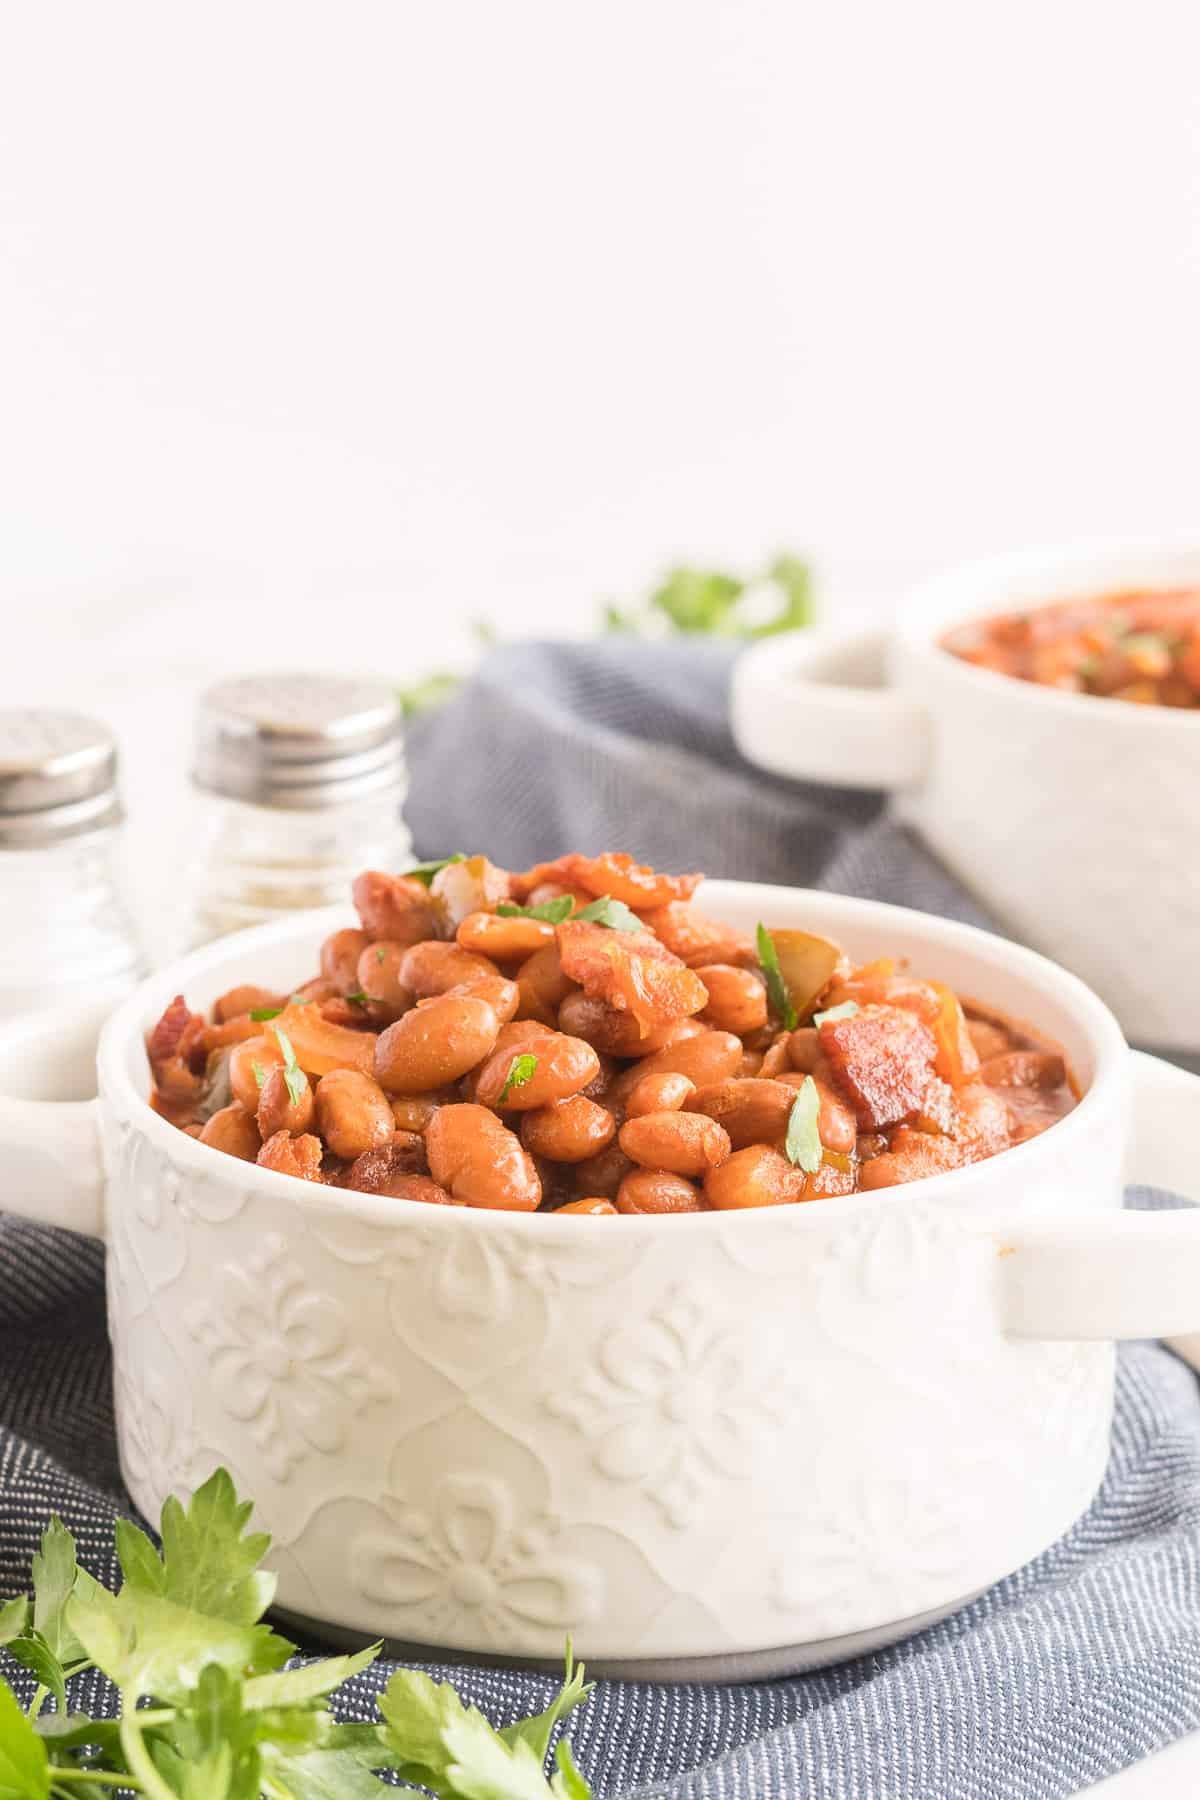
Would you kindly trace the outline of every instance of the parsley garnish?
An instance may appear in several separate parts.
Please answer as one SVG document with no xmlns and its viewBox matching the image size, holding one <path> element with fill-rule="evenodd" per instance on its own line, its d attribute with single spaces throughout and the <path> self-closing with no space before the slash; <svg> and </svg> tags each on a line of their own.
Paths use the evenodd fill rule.
<svg viewBox="0 0 1200 1800">
<path fill-rule="evenodd" d="M 815 1173 L 822 1164 L 822 1147 L 817 1125 L 820 1106 L 820 1096 L 812 1077 L 808 1075 L 798 1092 L 789 1115 L 785 1149 L 789 1161 L 809 1174 Z"/>
<path fill-rule="evenodd" d="M 285 1083 L 292 1105 L 299 1104 L 308 1088 L 307 1077 L 298 1065 L 290 1039 L 287 1034 L 277 1027 L 275 1034 L 284 1058 L 283 1064 Z"/>
<path fill-rule="evenodd" d="M 624 902 L 605 896 L 597 899 L 574 915 L 577 920 L 594 922 L 612 929 L 627 932 L 641 931 L 644 927 L 642 923 Z"/>
<path fill-rule="evenodd" d="M 370 997 L 364 990 L 359 990 L 346 996 L 348 1003 L 358 1005 L 365 1005 L 369 1003 Z"/>
<path fill-rule="evenodd" d="M 261 1090 L 265 1084 L 267 1077 L 266 1071 L 261 1063 L 256 1060 L 252 1060 L 252 1068 L 258 1088 Z"/>
<path fill-rule="evenodd" d="M 781 972 L 777 949 L 767 928 L 760 922 L 757 927 L 756 939 L 760 963 L 766 979 L 768 994 L 773 1008 L 786 1030 L 791 1031 L 797 1027 L 797 1016 Z"/>
<path fill-rule="evenodd" d="M 859 1004 L 851 999 L 827 1010 L 813 1013 L 813 1026 L 818 1027 L 827 1021 L 834 1021 L 855 1016 L 859 1010 Z"/>
<path fill-rule="evenodd" d="M 450 1686 L 409 1667 L 396 1672 L 380 1696 L 379 1713 L 365 1723 L 336 1724 L 327 1697 L 374 1662 L 382 1646 L 283 1667 L 295 1648 L 262 1620 L 274 1597 L 276 1577 L 260 1568 L 271 1538 L 246 1530 L 252 1506 L 239 1499 L 228 1473 L 221 1468 L 197 1490 L 188 1506 L 168 1497 L 161 1515 L 161 1549 L 130 1520 L 117 1521 L 115 1536 L 123 1583 L 115 1594 L 77 1566 L 75 1539 L 57 1518 L 52 1519 L 32 1564 L 33 1592 L 0 1606 L 0 1642 L 39 1684 L 28 1712 L 0 1678 L 0 1790 L 34 1800 L 69 1794 L 130 1792 L 161 1800 L 218 1795 L 246 1800 L 261 1793 L 360 1800 L 389 1791 L 378 1778 L 385 1770 L 448 1800 L 592 1800 L 565 1741 L 558 1743 L 553 1776 L 544 1771 L 550 1740 L 561 1720 L 592 1692 L 568 1645 L 563 1686 L 544 1711 L 497 1730 Z M 93 1666 L 119 1690 L 120 1717 L 92 1719 L 80 1707 L 94 1689 L 69 1686 Z M 55 1709 L 41 1711 L 47 1694 Z"/>
<path fill-rule="evenodd" d="M 376 960 L 378 964 L 383 964 L 386 959 L 386 952 L 382 947 L 376 948 Z"/>
<path fill-rule="evenodd" d="M 416 879 L 429 887 L 438 873 L 444 868 L 467 860 L 464 853 L 457 852 L 444 859 L 418 864 L 404 872 L 406 878 Z"/>
<path fill-rule="evenodd" d="M 522 906 L 507 902 L 499 903 L 496 908 L 497 916 L 508 917 L 524 917 L 556 924 L 567 918 L 571 913 L 575 904 L 573 899 L 568 895 L 545 901 L 534 906 Z"/>
<path fill-rule="evenodd" d="M 284 1009 L 280 1007 L 264 1007 L 250 1010 L 249 1018 L 255 1022 L 263 1022 L 271 1020 L 279 1016 Z"/>
<path fill-rule="evenodd" d="M 502 1104 L 514 1088 L 528 1083 L 538 1067 L 538 1058 L 534 1055 L 526 1053 L 514 1057 L 499 1096 L 498 1104 Z"/>
</svg>

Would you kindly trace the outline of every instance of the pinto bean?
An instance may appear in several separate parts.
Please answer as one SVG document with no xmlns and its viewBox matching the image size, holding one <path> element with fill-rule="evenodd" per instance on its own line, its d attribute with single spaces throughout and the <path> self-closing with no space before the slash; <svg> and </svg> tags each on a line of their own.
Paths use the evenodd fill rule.
<svg viewBox="0 0 1200 1800">
<path fill-rule="evenodd" d="M 429 891 L 419 880 L 376 871 L 365 871 L 354 880 L 352 892 L 354 904 L 364 928 L 371 938 L 409 945 L 437 935 L 438 913 Z"/>
<path fill-rule="evenodd" d="M 616 1122 L 611 1113 L 579 1093 L 526 1113 L 522 1121 L 521 1136 L 526 1149 L 535 1155 L 564 1163 L 578 1163 L 596 1154 L 611 1142 L 616 1132 Z"/>
<path fill-rule="evenodd" d="M 257 1159 L 262 1140 L 253 1115 L 236 1101 L 211 1115 L 199 1133 L 200 1141 L 226 1153 L 247 1161 L 253 1161 Z"/>
<path fill-rule="evenodd" d="M 396 1097 L 391 1100 L 392 1117 L 397 1130 L 416 1133 L 423 1133 L 440 1105 L 457 1103 L 460 1097 L 455 1087 L 450 1087 L 424 1094 Z"/>
<path fill-rule="evenodd" d="M 465 950 L 488 957 L 498 963 L 522 962 L 545 946 L 555 941 L 554 926 L 550 922 L 526 917 L 501 916 L 487 911 L 468 914 L 458 926 L 456 937 L 458 944 Z"/>
<path fill-rule="evenodd" d="M 577 984 L 563 973 L 557 941 L 536 952 L 522 965 L 518 975 L 519 999 L 518 1016 L 553 1027 L 557 1024 L 558 1009 L 567 995 L 577 990 Z"/>
<path fill-rule="evenodd" d="M 573 1167 L 576 1191 L 584 1195 L 615 1198 L 622 1180 L 637 1167 L 614 1140 L 602 1151 Z"/>
<path fill-rule="evenodd" d="M 793 1070 L 808 1074 L 814 1073 L 822 1056 L 817 1029 L 810 1026 L 799 1028 L 791 1033 L 787 1043 L 788 1062 Z"/>
<path fill-rule="evenodd" d="M 285 1130 L 292 1136 L 302 1135 L 309 1131 L 313 1121 L 315 1106 L 311 1085 L 305 1077 L 298 1100 L 293 1100 L 283 1067 L 278 1066 L 271 1069 L 259 1093 L 256 1115 L 259 1134 L 264 1142 L 278 1131 Z"/>
<path fill-rule="evenodd" d="M 252 1011 L 278 1007 L 282 1009 L 284 998 L 272 990 L 251 984 L 243 984 L 228 991 L 217 999 L 213 1008 L 213 1018 L 218 1023 L 224 1023 Z"/>
<path fill-rule="evenodd" d="M 750 1145 L 773 1142 L 786 1134 L 788 1119 L 796 1098 L 796 1089 L 780 1080 L 756 1078 L 742 1079 L 735 1078 L 700 1088 L 691 1104 L 694 1111 L 707 1115 L 723 1127 L 736 1150 Z"/>
<path fill-rule="evenodd" d="M 619 1142 L 623 1151 L 643 1167 L 698 1178 L 725 1160 L 731 1152 L 730 1136 L 714 1120 L 700 1113 L 671 1110 L 647 1114 L 627 1121 L 620 1131 Z"/>
<path fill-rule="evenodd" d="M 308 1181 L 320 1182 L 323 1149 L 320 1139 L 310 1134 L 293 1137 L 285 1131 L 279 1131 L 263 1144 L 256 1158 L 258 1165 Z"/>
<path fill-rule="evenodd" d="M 523 1148 L 518 1138 L 485 1106 L 464 1104 L 442 1107 L 431 1122 L 425 1139 L 432 1177 L 457 1200 L 471 1206 L 534 1212 L 541 1198 L 541 1186 L 531 1157 Z"/>
<path fill-rule="evenodd" d="M 410 946 L 399 964 L 399 978 L 402 984 L 420 997 L 429 997 L 445 993 L 451 989 L 478 976 L 499 976 L 498 968 L 488 958 L 475 955 L 461 948 L 457 943 L 429 940 Z"/>
<path fill-rule="evenodd" d="M 761 1077 L 765 1079 L 773 1079 L 789 1069 L 790 1065 L 789 1046 L 789 1034 L 783 1033 L 777 1036 L 764 1053 L 759 1071 Z"/>
<path fill-rule="evenodd" d="M 359 990 L 367 995 L 370 1000 L 387 1006 L 397 1018 L 415 1003 L 415 994 L 400 981 L 400 967 L 408 946 L 384 941 L 371 943 L 361 954 L 357 965 L 356 976 Z"/>
<path fill-rule="evenodd" d="M 819 1095 L 818 1134 L 825 1149 L 848 1155 L 855 1149 L 858 1133 L 856 1117 L 852 1108 L 821 1075 L 811 1077 Z M 797 1071 L 785 1071 L 776 1078 L 780 1084 L 791 1088 L 794 1096 L 809 1078 Z"/>
<path fill-rule="evenodd" d="M 989 1057 L 981 1066 L 980 1075 L 985 1084 L 995 1087 L 1032 1087 L 1052 1089 L 1065 1084 L 1066 1072 L 1063 1058 L 1057 1053 L 1029 1051 L 1009 1051 Z"/>
<path fill-rule="evenodd" d="M 519 991 L 516 983 L 498 974 L 482 974 L 470 977 L 446 991 L 451 994 L 469 995 L 485 1000 L 493 1009 L 503 1025 L 514 1019 L 519 1003 Z"/>
<path fill-rule="evenodd" d="M 318 1132 L 333 1153 L 346 1159 L 353 1159 L 384 1144 L 391 1136 L 395 1128 L 389 1099 L 376 1081 L 356 1071 L 338 1069 L 324 1075 L 318 1083 L 316 1095 L 316 1115 Z"/>
<path fill-rule="evenodd" d="M 671 1073 L 684 1074 L 698 1089 L 732 1076 L 740 1065 L 743 1053 L 740 1039 L 730 1033 L 703 1029 L 696 1034 L 683 1037 L 632 1065 L 618 1076 L 609 1094 L 615 1106 L 623 1107 L 628 1096 L 644 1076 Z"/>
<path fill-rule="evenodd" d="M 493 1054 L 480 1074 L 476 1086 L 476 1097 L 483 1106 L 498 1106 L 517 1111 L 528 1111 L 578 1093 L 592 1081 L 599 1072 L 599 1059 L 595 1050 L 583 1040 L 557 1032 L 546 1031 L 540 1038 L 531 1040 L 519 1051 L 506 1050 Z M 504 1100 L 500 1098 L 517 1054 L 531 1054 L 536 1060 L 536 1066 L 527 1081 L 511 1088 Z"/>
<path fill-rule="evenodd" d="M 426 1175 L 399 1173 L 391 1176 L 383 1187 L 366 1190 L 383 1194 L 390 1198 L 406 1200 L 430 1204 L 449 1205 L 455 1204 L 450 1194 Z M 347 1185 L 353 1189 L 357 1184 L 350 1180 Z"/>
<path fill-rule="evenodd" d="M 768 1014 L 766 987 L 762 979 L 755 971 L 726 964 L 715 963 L 696 967 L 696 973 L 708 992 L 708 1002 L 699 1016 L 710 1026 L 744 1036 L 766 1025 Z"/>
<path fill-rule="evenodd" d="M 228 1071 L 230 1086 L 233 1096 L 250 1116 L 256 1114 L 260 1091 L 272 1069 L 283 1065 L 282 1052 L 273 1034 L 269 1037 L 264 1034 L 244 1041 L 234 1046 L 229 1054 Z"/>
<path fill-rule="evenodd" d="M 468 995 L 444 995 L 406 1013 L 380 1035 L 375 1052 L 374 1073 L 381 1087 L 390 1094 L 417 1094 L 439 1088 L 463 1076 L 494 1049 L 500 1027 L 495 1011 L 484 1001 Z"/>
<path fill-rule="evenodd" d="M 624 1214 L 658 1214 L 696 1212 L 703 1209 L 699 1190 L 682 1176 L 666 1171 L 636 1168 L 620 1183 L 616 1201 L 617 1211 Z"/>
<path fill-rule="evenodd" d="M 580 1199 L 566 1202 L 555 1209 L 556 1213 L 565 1213 L 575 1215 L 602 1216 L 617 1216 L 617 1209 L 610 1200 L 600 1197 L 586 1197 Z"/>
<path fill-rule="evenodd" d="M 558 1010 L 559 1028 L 590 1043 L 601 1053 L 621 1057 L 642 1057 L 690 1036 L 698 1035 L 703 1028 L 697 1020 L 673 1020 L 668 1024 L 643 1032 L 636 1017 L 630 1011 L 619 1011 L 600 1000 L 588 996 L 581 991 L 567 993 Z"/>
<path fill-rule="evenodd" d="M 625 1118 L 632 1119 L 657 1112 L 678 1110 L 690 1104 L 697 1090 L 687 1076 L 676 1072 L 642 1076 L 630 1092 L 625 1107 Z M 692 1110 L 706 1111 L 705 1107 Z"/>
<path fill-rule="evenodd" d="M 358 967 L 361 956 L 373 941 L 365 930 L 348 928 L 333 933 L 322 942 L 320 954 L 321 975 L 332 984 L 340 994 L 346 995 L 359 991 Z"/>
<path fill-rule="evenodd" d="M 713 1207 L 722 1210 L 740 1209 L 788 1203 L 800 1199 L 803 1189 L 803 1179 L 783 1154 L 767 1145 L 757 1144 L 738 1149 L 723 1163 L 708 1172 L 704 1182 L 705 1195 Z"/>
</svg>

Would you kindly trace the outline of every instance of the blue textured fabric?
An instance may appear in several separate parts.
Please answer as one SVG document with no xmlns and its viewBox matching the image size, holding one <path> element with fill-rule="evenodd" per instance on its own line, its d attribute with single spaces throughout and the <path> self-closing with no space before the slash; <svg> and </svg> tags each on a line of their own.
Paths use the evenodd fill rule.
<svg viewBox="0 0 1200 1800">
<path fill-rule="evenodd" d="M 1121 1348 L 1111 1462 L 1097 1501 L 1065 1538 L 956 1616 L 899 1646 L 813 1675 L 743 1686 L 603 1683 L 571 1728 L 578 1759 L 599 1797 L 723 1800 L 1061 1800 L 1200 1725 L 1200 1398 L 1193 1373 L 1159 1345 Z M 740 763 L 723 722 L 728 655 L 707 645 L 631 650 L 619 642 L 592 647 L 521 646 L 494 654 L 461 697 L 413 734 L 411 818 L 422 855 L 485 847 L 497 860 L 521 865 L 565 849 L 622 845 L 661 865 L 859 892 L 979 921 L 979 912 L 870 796 L 833 794 L 765 778 Z M 0 1216 L 0 1600 L 26 1587 L 35 1544 L 52 1508 L 77 1535 L 86 1567 L 113 1582 L 112 1524 L 127 1507 L 115 1458 L 101 1250 L 83 1240 Z M 450 1665 L 434 1667 L 498 1723 L 546 1704 L 555 1685 L 544 1677 Z M 365 1719 L 391 1668 L 383 1663 L 341 1691 L 341 1715 Z M 96 1679 L 78 1702 L 105 1707 L 112 1699 Z M 1141 1193 L 1133 1204 L 1170 1205 L 1170 1197 Z"/>
</svg>

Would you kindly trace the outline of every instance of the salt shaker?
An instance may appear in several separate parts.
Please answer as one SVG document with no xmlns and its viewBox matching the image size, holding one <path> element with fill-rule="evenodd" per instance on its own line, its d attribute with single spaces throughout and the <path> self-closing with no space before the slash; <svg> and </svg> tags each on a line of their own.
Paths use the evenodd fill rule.
<svg viewBox="0 0 1200 1800">
<path fill-rule="evenodd" d="M 0 710 L 0 1021 L 67 1003 L 101 1009 L 133 986 L 144 972 L 142 951 L 122 894 L 117 853 L 123 815 L 117 784 L 117 748 L 111 733 L 96 721 L 70 712 L 36 709 Z"/>
<path fill-rule="evenodd" d="M 353 875 L 369 865 L 392 871 L 411 861 L 411 840 L 401 813 L 406 784 L 399 699 L 387 684 L 324 675 L 290 674 L 236 679 L 217 684 L 201 696 L 196 721 L 192 781 L 197 795 L 191 914 L 186 936 L 192 945 L 302 909 L 348 901 Z"/>
</svg>

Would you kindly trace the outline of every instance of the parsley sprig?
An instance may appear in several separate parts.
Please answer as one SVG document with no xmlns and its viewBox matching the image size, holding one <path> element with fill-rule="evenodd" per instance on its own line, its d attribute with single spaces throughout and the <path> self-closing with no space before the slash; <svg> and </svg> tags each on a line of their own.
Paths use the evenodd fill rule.
<svg viewBox="0 0 1200 1800">
<path fill-rule="evenodd" d="M 791 1031 L 796 1029 L 798 1016 L 789 994 L 780 966 L 778 952 L 773 939 L 764 924 L 760 922 L 757 927 L 756 937 L 759 959 L 766 981 L 771 1006 L 786 1030 Z"/>
<path fill-rule="evenodd" d="M 0 1606 L 0 1644 L 36 1684 L 26 1705 L 18 1699 L 14 1683 L 0 1677 L 0 1795 L 15 1800 L 65 1800 L 85 1794 L 142 1794 L 153 1800 L 370 1800 L 386 1791 L 378 1776 L 386 1771 L 450 1800 L 591 1800 L 565 1739 L 558 1742 L 551 1775 L 544 1768 L 554 1728 L 592 1692 L 568 1645 L 564 1685 L 546 1710 L 498 1730 L 450 1686 L 413 1669 L 398 1670 L 380 1696 L 380 1721 L 338 1725 L 328 1704 L 338 1686 L 374 1662 L 381 1646 L 288 1666 L 294 1646 L 261 1621 L 275 1594 L 275 1578 L 260 1567 L 270 1538 L 247 1529 L 252 1505 L 239 1499 L 227 1472 L 218 1469 L 185 1507 L 173 1497 L 162 1508 L 161 1549 L 127 1519 L 115 1528 L 123 1585 L 112 1593 L 78 1566 L 73 1536 L 53 1517 L 32 1566 L 33 1592 Z M 119 1689 L 120 1716 L 98 1719 L 73 1709 L 70 1689 L 77 1676 L 96 1668 Z"/>
<path fill-rule="evenodd" d="M 523 917 L 558 924 L 572 914 L 575 902 L 570 895 L 565 895 L 530 906 L 523 906 L 508 902 L 499 903 L 496 908 L 497 915 L 503 917 Z"/>
<path fill-rule="evenodd" d="M 823 1150 L 818 1130 L 820 1095 L 813 1078 L 809 1074 L 799 1089 L 789 1115 L 785 1146 L 786 1154 L 790 1162 L 808 1174 L 815 1174 L 822 1164 Z"/>
<path fill-rule="evenodd" d="M 421 863 L 403 872 L 405 876 L 419 881 L 429 888 L 438 873 L 445 868 L 467 860 L 465 853 L 457 852 L 443 859 Z"/>
<path fill-rule="evenodd" d="M 283 1055 L 284 1082 L 292 1105 L 299 1105 L 308 1087 L 307 1077 L 299 1065 L 288 1034 L 275 1026 L 275 1035 Z"/>
<path fill-rule="evenodd" d="M 502 1104 L 513 1089 L 527 1084 L 537 1070 L 538 1060 L 536 1055 L 526 1053 L 513 1057 L 496 1104 Z"/>
<path fill-rule="evenodd" d="M 578 920 L 595 922 L 614 930 L 629 932 L 642 931 L 644 925 L 624 902 L 607 896 L 595 900 L 580 910 L 574 917 Z"/>
</svg>

